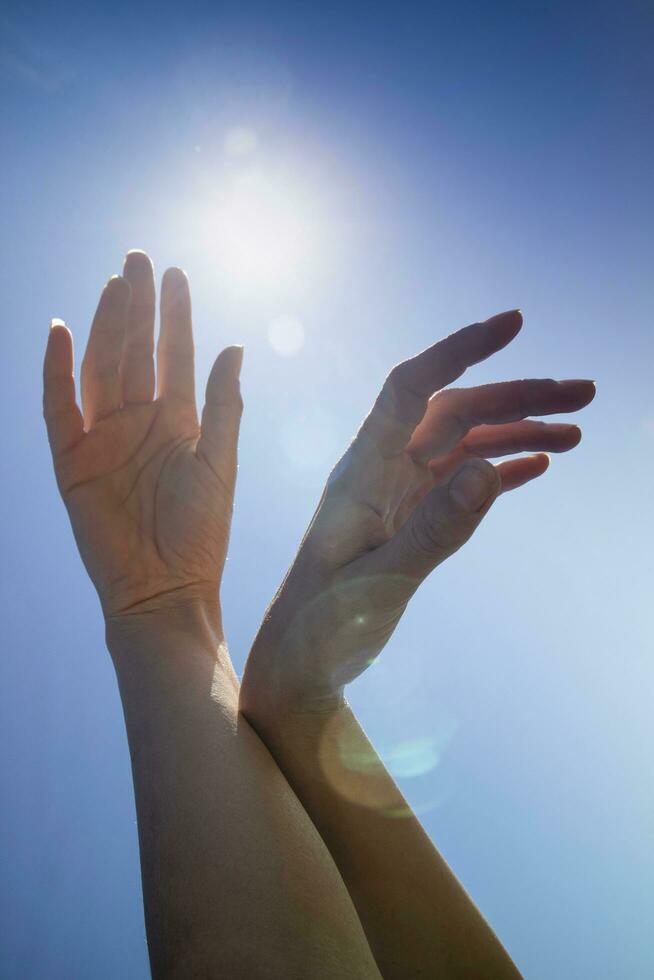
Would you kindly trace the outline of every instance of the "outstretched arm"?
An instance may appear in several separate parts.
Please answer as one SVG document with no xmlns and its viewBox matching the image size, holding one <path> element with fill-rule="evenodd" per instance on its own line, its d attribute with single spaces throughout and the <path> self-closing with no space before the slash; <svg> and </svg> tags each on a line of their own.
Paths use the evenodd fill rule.
<svg viewBox="0 0 654 980">
<path fill-rule="evenodd" d="M 297 978 L 380 980 L 352 903 L 331 857 L 266 748 L 245 719 L 237 716 L 238 686 L 214 611 L 199 603 L 107 627 L 108 644 L 116 667 L 130 747 L 138 822 L 147 935 L 154 978 Z"/>
<path fill-rule="evenodd" d="M 80 552 L 101 599 L 108 643 L 117 674 L 130 744 L 138 820 L 146 925 L 153 974 L 158 978 L 366 978 L 380 978 L 351 901 L 331 856 L 259 737 L 238 713 L 238 687 L 223 634 L 218 592 L 228 543 L 236 470 L 236 449 L 241 409 L 239 376 L 242 351 L 232 347 L 222 352 L 211 371 L 201 425 L 196 415 L 190 297 L 185 274 L 169 269 L 162 280 L 156 392 L 153 356 L 155 295 L 152 265 L 144 253 L 129 253 L 123 276 L 110 279 L 101 297 L 81 369 L 83 414 L 76 404 L 71 334 L 61 323 L 51 328 L 44 366 L 44 410 L 59 488 L 66 504 Z"/>
<path fill-rule="evenodd" d="M 560 451 L 576 446 L 580 436 L 577 426 L 536 422 L 526 416 L 572 411 L 585 406 L 595 394 L 592 382 L 527 380 L 467 389 L 445 388 L 467 368 L 510 343 L 522 326 L 521 314 L 513 311 L 465 328 L 393 370 L 351 447 L 333 472 L 295 562 L 265 618 L 248 660 L 240 694 L 240 709 L 261 735 L 327 844 L 348 886 L 384 980 L 412 977 L 490 980 L 518 976 L 506 952 L 436 851 L 367 740 L 344 698 L 342 690 L 380 654 L 412 595 L 431 570 L 460 547 L 474 531 L 501 491 L 512 489 L 543 473 L 549 461 L 541 450 Z M 492 465 L 483 457 L 520 453 L 523 449 L 537 454 Z"/>
</svg>

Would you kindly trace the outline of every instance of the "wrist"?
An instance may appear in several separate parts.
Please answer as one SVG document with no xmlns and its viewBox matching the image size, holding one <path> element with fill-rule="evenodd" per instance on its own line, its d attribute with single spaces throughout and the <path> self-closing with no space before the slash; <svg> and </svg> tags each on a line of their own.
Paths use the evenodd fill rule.
<svg viewBox="0 0 654 980">
<path fill-rule="evenodd" d="M 191 645 L 213 656 L 225 644 L 220 604 L 217 598 L 213 600 L 194 598 L 172 598 L 168 596 L 119 614 L 105 616 L 105 631 L 107 646 L 113 659 L 144 650 L 174 648 Z"/>
<path fill-rule="evenodd" d="M 246 717 L 253 722 L 257 719 L 279 722 L 283 718 L 317 717 L 330 714 L 341 709 L 345 703 L 344 687 L 324 678 L 319 680 L 309 668 L 304 672 L 294 658 L 284 656 L 284 650 L 275 644 L 258 640 L 254 645 L 247 660 L 240 688 L 239 708 Z"/>
<path fill-rule="evenodd" d="M 231 661 L 223 633 L 219 602 L 193 601 L 106 618 L 106 640 L 116 673 L 125 709 L 142 711 L 145 703 L 153 699 L 165 706 L 191 704 L 196 711 L 203 702 L 219 703 L 235 713 L 238 705 L 239 682 Z"/>
</svg>

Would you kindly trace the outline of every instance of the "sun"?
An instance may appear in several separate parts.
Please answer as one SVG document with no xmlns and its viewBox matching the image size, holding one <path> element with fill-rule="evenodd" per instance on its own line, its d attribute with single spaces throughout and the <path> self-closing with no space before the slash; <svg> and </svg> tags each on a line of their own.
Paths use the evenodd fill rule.
<svg viewBox="0 0 654 980">
<path fill-rule="evenodd" d="M 279 285 L 299 275 L 313 251 L 313 247 L 308 203 L 298 189 L 258 169 L 232 174 L 217 192 L 214 205 L 211 210 L 211 227 L 207 230 L 217 259 L 231 280 L 242 285 L 261 286 Z"/>
</svg>

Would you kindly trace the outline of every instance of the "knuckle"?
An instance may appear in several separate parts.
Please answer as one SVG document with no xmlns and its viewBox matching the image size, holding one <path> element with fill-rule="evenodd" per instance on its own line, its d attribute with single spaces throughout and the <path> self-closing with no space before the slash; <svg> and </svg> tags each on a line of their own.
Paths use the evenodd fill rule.
<svg viewBox="0 0 654 980">
<path fill-rule="evenodd" d="M 227 410 L 239 415 L 243 414 L 244 406 L 244 402 L 239 387 L 232 392 L 221 391 L 215 392 L 208 392 L 206 400 L 207 407 L 218 411 L 223 410 Z"/>
<path fill-rule="evenodd" d="M 405 363 L 404 361 L 393 366 L 387 376 L 384 384 L 384 388 L 389 388 L 393 389 L 402 386 L 406 374 Z"/>
<path fill-rule="evenodd" d="M 378 402 L 386 414 L 404 425 L 415 425 L 423 415 L 426 405 L 426 395 L 417 388 L 411 362 L 403 362 L 392 369 L 388 376 L 380 394 Z"/>
<path fill-rule="evenodd" d="M 410 543 L 413 550 L 419 554 L 427 556 L 432 556 L 451 553 L 459 547 L 469 532 L 467 522 L 458 519 L 454 522 L 446 514 L 426 505 L 422 511 L 410 524 Z"/>
<path fill-rule="evenodd" d="M 144 339 L 130 338 L 125 346 L 125 356 L 140 358 L 149 358 L 153 357 L 154 351 L 154 341 L 150 338 Z"/>
<path fill-rule="evenodd" d="M 454 404 L 461 389 L 453 388 L 444 388 L 436 392 L 430 399 L 431 404 L 439 409 L 448 411 L 452 409 Z"/>
<path fill-rule="evenodd" d="M 465 371 L 468 365 L 459 347 L 455 342 L 449 343 L 445 340 L 439 353 L 439 362 L 441 370 L 445 375 L 453 380 L 461 376 Z"/>
<path fill-rule="evenodd" d="M 424 514 L 411 522 L 409 530 L 409 542 L 411 550 L 419 555 L 431 556 L 443 550 L 443 531 L 442 522 L 438 520 L 430 521 Z"/>
<path fill-rule="evenodd" d="M 413 365 L 410 360 L 399 363 L 392 368 L 387 377 L 384 387 L 388 387 L 398 395 L 407 394 L 421 395 L 415 389 L 413 374 Z"/>
</svg>

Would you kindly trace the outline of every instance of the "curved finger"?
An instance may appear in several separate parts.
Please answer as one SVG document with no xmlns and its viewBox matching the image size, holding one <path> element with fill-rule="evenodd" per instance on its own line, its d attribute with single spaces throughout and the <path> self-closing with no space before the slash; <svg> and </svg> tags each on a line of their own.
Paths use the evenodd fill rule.
<svg viewBox="0 0 654 980">
<path fill-rule="evenodd" d="M 157 379 L 158 397 L 176 397 L 195 404 L 194 359 L 190 290 L 187 277 L 181 269 L 171 268 L 164 273 L 161 287 L 160 310 L 161 325 L 157 347 Z"/>
<path fill-rule="evenodd" d="M 243 346 L 230 346 L 220 353 L 214 364 L 207 383 L 205 406 L 202 413 L 201 432 L 196 448 L 196 454 L 207 463 L 214 474 L 227 486 L 233 487 L 236 469 L 236 454 L 239 430 L 243 407 L 239 380 L 243 357 Z"/>
<path fill-rule="evenodd" d="M 445 455 L 429 462 L 428 467 L 436 483 L 441 483 L 470 457 L 489 458 L 526 452 L 566 452 L 578 445 L 581 438 L 581 431 L 578 426 L 564 423 L 548 423 L 531 419 L 503 425 L 484 425 L 473 428 L 463 440 L 452 450 Z"/>
<path fill-rule="evenodd" d="M 501 479 L 501 492 L 508 491 L 519 487 L 545 473 L 549 466 L 549 457 L 544 453 L 507 461 L 497 464 L 496 469 Z"/>
<path fill-rule="evenodd" d="M 126 327 L 130 295 L 130 285 L 123 277 L 115 276 L 108 281 L 103 291 L 95 314 L 82 364 L 81 377 L 82 399 L 85 424 L 87 429 L 101 419 L 119 409 L 122 403 L 122 389 L 119 370 Z"/>
<path fill-rule="evenodd" d="M 84 437 L 84 431 L 82 415 L 76 402 L 73 369 L 73 343 L 71 333 L 62 322 L 53 322 L 48 338 L 43 368 L 43 412 L 52 453 L 55 460 L 61 453 L 70 449 Z"/>
<path fill-rule="evenodd" d="M 527 452 L 566 452 L 578 445 L 581 439 L 581 430 L 578 425 L 567 423 L 548 423 L 543 421 L 527 419 L 508 424 L 486 425 L 477 426 L 470 430 L 461 443 L 461 447 L 467 454 L 485 458 Z"/>
<path fill-rule="evenodd" d="M 356 574 L 386 577 L 391 576 L 394 581 L 405 582 L 408 588 L 406 599 L 430 571 L 464 544 L 477 528 L 501 490 L 500 476 L 496 467 L 484 460 L 474 459 L 461 466 L 447 484 L 435 488 L 424 494 L 404 523 L 390 540 L 355 563 Z"/>
<path fill-rule="evenodd" d="M 595 384 L 588 380 L 575 380 L 529 379 L 485 385 L 471 388 L 455 388 L 440 392 L 431 399 L 424 418 L 414 433 L 406 449 L 416 460 L 427 461 L 448 452 L 465 438 L 470 429 L 481 424 L 498 424 L 522 420 L 532 415 L 545 415 L 576 411 L 586 406 L 595 397 Z"/>
<path fill-rule="evenodd" d="M 155 383 L 153 354 L 154 348 L 155 288 L 152 262 L 145 252 L 134 250 L 127 254 L 124 264 L 123 277 L 130 283 L 131 293 L 120 371 L 122 382 L 122 396 L 123 404 L 137 403 L 150 401 L 154 398 Z"/>
<path fill-rule="evenodd" d="M 504 347 L 517 335 L 523 323 L 520 311 L 514 310 L 496 315 L 481 323 L 476 323 L 463 328 L 414 357 L 394 367 L 387 379 L 370 413 L 361 427 L 358 439 L 362 436 L 371 440 L 384 456 L 396 455 L 403 450 L 411 438 L 414 430 L 425 414 L 430 396 L 436 391 L 453 382 L 470 366 L 483 360 Z"/>
</svg>

